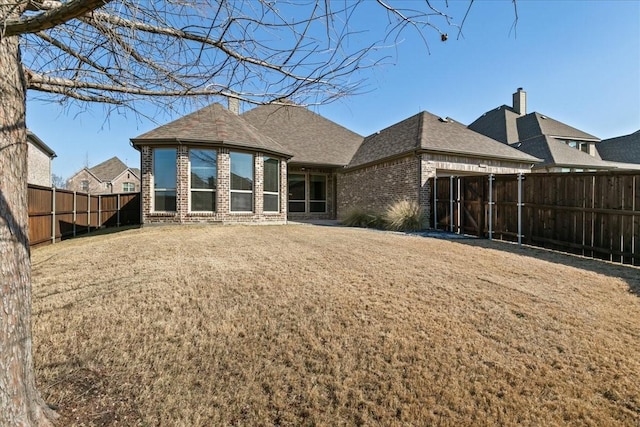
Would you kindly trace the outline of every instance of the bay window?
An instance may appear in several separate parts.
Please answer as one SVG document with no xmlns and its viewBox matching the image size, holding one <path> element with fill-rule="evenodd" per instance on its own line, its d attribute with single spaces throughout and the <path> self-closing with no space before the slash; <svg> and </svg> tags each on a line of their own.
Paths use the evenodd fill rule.
<svg viewBox="0 0 640 427">
<path fill-rule="evenodd" d="M 216 150 L 196 149 L 189 150 L 190 174 L 190 181 L 191 211 L 196 212 L 214 212 L 216 209 L 217 168 L 217 154 Z"/>
<path fill-rule="evenodd" d="M 230 207 L 232 212 L 253 212 L 253 191 L 254 169 L 254 157 L 252 154 L 237 152 L 230 152 L 230 168 L 231 172 L 230 183 Z"/>
<path fill-rule="evenodd" d="M 269 157 L 265 157 L 263 162 L 264 166 L 264 173 L 263 206 L 263 212 L 279 212 L 279 204 L 280 164 L 279 160 Z"/>
<path fill-rule="evenodd" d="M 176 154 L 177 152 L 175 148 L 164 148 L 162 149 L 154 149 L 153 156 L 154 201 L 154 211 L 165 211 L 176 212 Z"/>
</svg>

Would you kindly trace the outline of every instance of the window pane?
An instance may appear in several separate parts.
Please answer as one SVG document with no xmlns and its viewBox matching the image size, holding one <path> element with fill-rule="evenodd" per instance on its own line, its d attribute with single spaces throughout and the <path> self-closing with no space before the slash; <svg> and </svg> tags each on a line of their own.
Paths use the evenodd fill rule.
<svg viewBox="0 0 640 427">
<path fill-rule="evenodd" d="M 326 212 L 326 202 L 310 202 L 310 212 L 318 213 L 322 213 Z"/>
<path fill-rule="evenodd" d="M 264 191 L 269 192 L 279 192 L 279 161 L 276 159 L 265 157 L 264 164 Z"/>
<path fill-rule="evenodd" d="M 238 212 L 251 212 L 253 209 L 252 205 L 253 193 L 243 193 L 231 192 L 231 211 Z"/>
<path fill-rule="evenodd" d="M 326 176 L 322 175 L 310 175 L 310 184 L 309 188 L 310 196 L 310 200 L 318 200 L 316 201 L 326 200 Z"/>
<path fill-rule="evenodd" d="M 289 212 L 296 213 L 304 213 L 305 211 L 305 202 L 303 201 L 290 201 L 289 204 Z"/>
<path fill-rule="evenodd" d="M 155 188 L 166 189 L 176 189 L 176 149 L 154 149 L 154 184 Z"/>
<path fill-rule="evenodd" d="M 288 178 L 289 194 L 289 200 L 300 200 L 304 201 L 306 192 L 305 191 L 305 175 L 297 174 L 290 174 Z M 304 213 L 304 206 L 302 211 Z M 300 212 L 299 210 L 295 212 Z"/>
<path fill-rule="evenodd" d="M 231 190 L 253 190 L 253 155 L 244 153 L 232 152 L 230 154 L 231 168 Z"/>
<path fill-rule="evenodd" d="M 214 150 L 190 150 L 191 180 L 191 189 L 216 189 L 217 169 L 217 152 Z"/>
<path fill-rule="evenodd" d="M 176 211 L 176 191 L 155 191 L 154 209 L 157 211 Z"/>
<path fill-rule="evenodd" d="M 215 211 L 216 205 L 216 192 L 210 191 L 191 191 L 191 211 Z"/>
<path fill-rule="evenodd" d="M 265 194 L 264 197 L 264 202 L 263 210 L 267 212 L 278 212 L 279 210 L 279 195 L 273 194 Z"/>
</svg>

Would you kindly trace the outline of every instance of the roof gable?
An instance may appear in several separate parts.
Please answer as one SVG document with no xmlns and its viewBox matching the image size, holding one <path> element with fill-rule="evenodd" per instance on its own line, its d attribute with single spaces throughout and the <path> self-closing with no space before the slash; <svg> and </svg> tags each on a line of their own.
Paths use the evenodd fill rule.
<svg viewBox="0 0 640 427">
<path fill-rule="evenodd" d="M 291 162 L 298 163 L 337 166 L 347 165 L 362 142 L 364 137 L 352 131 L 303 107 L 294 105 L 279 105 L 269 104 L 260 106 L 243 113 L 241 117 L 263 133 L 276 140 L 293 155 Z"/>
<path fill-rule="evenodd" d="M 189 143 L 194 144 L 226 145 L 234 147 L 266 151 L 288 156 L 289 154 L 282 145 L 268 136 L 263 134 L 241 117 L 229 111 L 217 102 L 132 139 L 131 140 L 136 147 L 147 144 Z"/>
<path fill-rule="evenodd" d="M 88 169 L 93 175 L 101 181 L 106 182 L 110 182 L 125 171 L 128 167 L 117 157 L 113 157 L 93 167 Z"/>
<path fill-rule="evenodd" d="M 487 158 L 505 159 L 529 163 L 540 161 L 537 158 L 469 129 L 465 126 L 449 118 L 444 119 L 427 112 L 422 112 L 387 128 L 366 138 L 348 166 L 353 167 L 408 153 L 412 151 L 424 151 L 449 153 Z"/>
<path fill-rule="evenodd" d="M 503 105 L 495 109 L 485 113 L 467 127 L 474 131 L 506 144 L 511 144 L 518 141 L 518 132 L 516 124 L 516 119 L 518 115 L 512 108 L 505 105 Z"/>
</svg>

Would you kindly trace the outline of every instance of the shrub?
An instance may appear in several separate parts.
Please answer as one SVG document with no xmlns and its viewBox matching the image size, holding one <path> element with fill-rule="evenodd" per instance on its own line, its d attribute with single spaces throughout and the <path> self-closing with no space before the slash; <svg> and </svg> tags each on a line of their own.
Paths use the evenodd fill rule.
<svg viewBox="0 0 640 427">
<path fill-rule="evenodd" d="M 344 225 L 352 227 L 377 227 L 380 221 L 377 216 L 361 208 L 356 207 L 349 210 L 344 218 L 341 222 Z"/>
<path fill-rule="evenodd" d="M 384 215 L 385 224 L 387 229 L 397 231 L 414 231 L 423 229 L 425 225 L 426 217 L 425 213 L 418 203 L 411 201 L 402 200 L 395 203 L 388 208 Z"/>
</svg>

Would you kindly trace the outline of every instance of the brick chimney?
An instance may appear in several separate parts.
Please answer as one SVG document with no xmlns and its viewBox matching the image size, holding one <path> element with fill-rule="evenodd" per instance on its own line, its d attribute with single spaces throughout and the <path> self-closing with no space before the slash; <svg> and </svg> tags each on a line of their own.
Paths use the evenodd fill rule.
<svg viewBox="0 0 640 427">
<path fill-rule="evenodd" d="M 240 106 L 240 100 L 236 98 L 228 97 L 227 96 L 228 104 L 228 110 L 233 113 L 237 115 L 239 114 Z"/>
<path fill-rule="evenodd" d="M 515 112 L 522 116 L 526 115 L 526 93 L 522 88 L 518 88 L 516 93 L 513 94 L 513 108 Z"/>
</svg>

